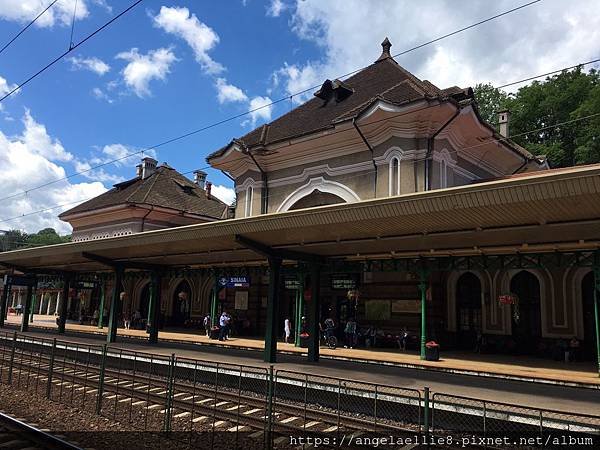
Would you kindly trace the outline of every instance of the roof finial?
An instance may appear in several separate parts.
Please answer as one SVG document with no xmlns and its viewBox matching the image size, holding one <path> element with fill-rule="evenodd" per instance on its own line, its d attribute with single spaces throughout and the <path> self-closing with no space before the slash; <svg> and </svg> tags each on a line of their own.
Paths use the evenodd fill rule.
<svg viewBox="0 0 600 450">
<path fill-rule="evenodd" d="M 381 44 L 382 48 L 382 53 L 376 62 L 384 60 L 392 57 L 390 51 L 392 45 L 387 36 Z"/>
</svg>

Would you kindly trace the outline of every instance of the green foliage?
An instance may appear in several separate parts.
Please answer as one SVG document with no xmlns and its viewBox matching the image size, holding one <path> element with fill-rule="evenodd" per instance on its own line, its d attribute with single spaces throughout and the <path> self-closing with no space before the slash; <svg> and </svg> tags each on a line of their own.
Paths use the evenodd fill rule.
<svg viewBox="0 0 600 450">
<path fill-rule="evenodd" d="M 68 242 L 70 242 L 71 238 L 70 235 L 66 236 L 59 236 L 53 228 L 47 228 L 33 234 L 28 234 L 19 230 L 10 230 L 1 235 L 0 236 L 0 251 L 6 251 L 37 246 L 57 244 Z"/>
<path fill-rule="evenodd" d="M 509 95 L 489 85 L 477 85 L 475 91 L 476 99 L 483 118 L 493 124 L 497 122 L 494 112 L 505 108 L 511 111 L 510 128 L 510 137 L 535 155 L 546 155 L 552 167 L 562 167 L 580 164 L 600 162 L 600 117 L 585 119 L 560 126 L 555 125 L 581 118 L 600 112 L 600 75 L 595 69 L 585 73 L 581 67 L 546 78 L 544 81 L 535 81 L 521 88 L 515 93 Z"/>
</svg>

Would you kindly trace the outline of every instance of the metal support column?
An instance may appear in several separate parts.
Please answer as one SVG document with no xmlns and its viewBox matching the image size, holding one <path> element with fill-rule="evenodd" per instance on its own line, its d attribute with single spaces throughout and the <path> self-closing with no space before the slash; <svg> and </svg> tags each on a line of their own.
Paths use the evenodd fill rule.
<svg viewBox="0 0 600 450">
<path fill-rule="evenodd" d="M 3 327 L 7 313 L 8 307 L 8 300 L 10 293 L 11 289 L 11 285 L 8 281 L 8 276 L 4 276 L 4 283 L 2 295 L 0 302 L 0 327 Z"/>
<path fill-rule="evenodd" d="M 161 279 L 158 273 L 154 272 L 151 275 L 150 295 L 149 316 L 149 343 L 156 344 L 158 340 L 159 317 L 161 309 L 160 302 L 161 304 Z"/>
<path fill-rule="evenodd" d="M 427 271 L 423 268 L 419 268 L 419 280 L 420 282 L 418 287 L 420 292 L 421 302 L 421 328 L 420 351 L 420 359 L 424 360 L 426 357 L 426 344 L 427 340 L 426 315 L 427 312 L 426 307 L 427 287 L 428 277 Z"/>
<path fill-rule="evenodd" d="M 30 318 L 29 320 L 32 324 L 34 321 L 34 315 L 36 307 L 36 301 L 37 299 L 36 290 L 33 290 L 30 308 Z"/>
<path fill-rule="evenodd" d="M 118 319 L 117 312 L 117 308 L 120 303 L 121 281 L 122 281 L 123 269 L 122 267 L 115 267 L 115 273 L 112 299 L 110 307 L 107 339 L 107 343 L 113 343 L 116 341 L 117 333 Z"/>
<path fill-rule="evenodd" d="M 269 282 L 268 293 L 267 318 L 265 340 L 264 361 L 272 363 L 276 362 L 277 339 L 277 325 L 280 284 L 281 259 L 276 257 L 269 257 Z"/>
<path fill-rule="evenodd" d="M 599 301 L 600 297 L 599 293 L 600 289 L 600 265 L 595 264 L 593 269 L 594 273 L 594 294 L 593 298 L 594 304 L 595 330 L 595 338 L 598 372 L 599 377 L 600 375 L 600 308 Z M 596 254 L 596 259 L 598 259 Z"/>
<path fill-rule="evenodd" d="M 24 308 L 23 312 L 21 328 L 21 332 L 26 332 L 28 331 L 30 311 L 31 311 L 33 291 L 33 286 L 28 284 L 27 288 Z"/>
<path fill-rule="evenodd" d="M 100 285 L 100 301 L 98 310 L 99 314 L 97 328 L 102 329 L 104 324 L 103 323 L 104 318 L 105 298 L 105 286 L 106 282 L 102 281 Z"/>
<path fill-rule="evenodd" d="M 214 281 L 214 285 L 211 296 L 210 311 L 211 328 L 218 325 L 218 316 L 217 318 L 218 310 L 218 296 L 219 288 L 218 275 L 216 271 L 213 273 Z"/>
<path fill-rule="evenodd" d="M 59 312 L 58 325 L 58 334 L 64 334 L 65 330 L 67 310 L 67 300 L 69 295 L 71 280 L 70 276 L 64 275 L 63 286 L 62 298 L 60 300 L 57 296 L 57 302 L 59 302 L 58 308 Z"/>
<path fill-rule="evenodd" d="M 311 268 L 311 296 L 309 306 L 308 326 L 309 328 L 308 357 L 308 361 L 313 362 L 319 362 L 320 331 L 319 324 L 320 317 L 319 315 L 320 309 L 320 264 L 314 263 Z"/>
<path fill-rule="evenodd" d="M 298 288 L 296 292 L 296 311 L 295 342 L 295 346 L 299 348 L 301 344 L 300 339 L 300 335 L 302 331 L 302 319 L 304 312 L 304 288 L 305 278 L 304 273 L 300 271 L 297 276 L 298 276 Z"/>
</svg>

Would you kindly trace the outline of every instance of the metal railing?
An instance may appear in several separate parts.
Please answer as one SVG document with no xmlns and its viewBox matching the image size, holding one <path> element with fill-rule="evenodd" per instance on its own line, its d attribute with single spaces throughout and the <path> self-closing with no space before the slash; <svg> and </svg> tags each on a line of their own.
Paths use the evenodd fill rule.
<svg viewBox="0 0 600 450">
<path fill-rule="evenodd" d="M 437 392 L 430 394 L 428 389 L 419 390 L 299 372 L 200 360 L 173 355 L 165 356 L 100 345 L 91 345 L 29 336 L 16 333 L 0 333 L 0 383 L 77 408 L 91 414 L 100 414 L 133 429 L 161 434 L 194 447 L 211 448 L 225 445 L 231 448 L 285 447 L 293 436 L 326 436 L 339 442 L 344 436 L 365 433 L 384 436 L 454 436 L 457 440 L 476 437 L 521 436 L 545 438 L 560 433 L 569 433 L 575 436 L 600 436 L 600 416 L 561 412 L 458 396 Z"/>
</svg>

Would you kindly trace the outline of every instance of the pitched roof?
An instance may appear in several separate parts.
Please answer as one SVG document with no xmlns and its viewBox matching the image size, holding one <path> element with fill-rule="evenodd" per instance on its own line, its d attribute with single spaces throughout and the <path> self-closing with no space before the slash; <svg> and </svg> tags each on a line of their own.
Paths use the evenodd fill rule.
<svg viewBox="0 0 600 450">
<path fill-rule="evenodd" d="M 342 82 L 336 80 L 332 82 L 327 80 L 313 98 L 273 121 L 257 128 L 208 156 L 207 161 L 222 155 L 234 143 L 250 149 L 309 134 L 325 129 L 334 127 L 338 122 L 355 118 L 378 99 L 396 105 L 403 105 L 420 100 L 433 100 L 475 103 L 472 89 L 464 89 L 454 86 L 444 89 L 439 88 L 427 80 L 421 80 L 402 67 L 390 56 L 384 40 L 384 51 L 377 61 Z M 344 90 L 344 96 L 340 98 L 336 96 L 330 101 L 323 101 L 323 91 L 330 91 L 340 85 Z M 528 151 L 512 142 L 506 142 L 509 147 L 529 159 L 534 158 Z M 347 96 L 349 90 L 353 92 Z"/>
<path fill-rule="evenodd" d="M 117 184 L 110 190 L 59 215 L 61 219 L 69 215 L 91 211 L 113 206 L 140 204 L 167 208 L 182 211 L 189 213 L 218 219 L 223 217 L 227 207 L 225 203 L 213 196 L 209 199 L 206 195 L 205 190 L 197 185 L 168 165 L 162 164 L 152 174 L 144 179 L 136 178 Z"/>
</svg>

